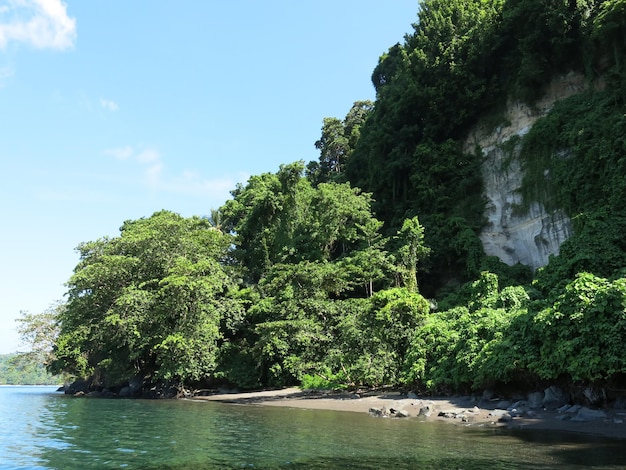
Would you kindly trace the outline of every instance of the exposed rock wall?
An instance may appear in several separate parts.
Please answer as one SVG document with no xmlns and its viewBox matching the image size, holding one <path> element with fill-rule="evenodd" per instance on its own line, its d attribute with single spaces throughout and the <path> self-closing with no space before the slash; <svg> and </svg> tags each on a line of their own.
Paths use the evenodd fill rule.
<svg viewBox="0 0 626 470">
<path fill-rule="evenodd" d="M 560 246 L 572 233 L 571 219 L 561 209 L 549 213 L 540 202 L 532 202 L 526 211 L 520 211 L 522 199 L 519 191 L 522 185 L 523 169 L 518 158 L 519 150 L 518 138 L 527 134 L 537 119 L 547 114 L 556 101 L 583 91 L 586 86 L 584 79 L 581 75 L 571 73 L 553 81 L 549 86 L 546 95 L 532 108 L 522 103 L 510 103 L 507 107 L 505 118 L 506 123 L 493 129 L 480 124 L 470 133 L 465 143 L 465 150 L 472 152 L 478 147 L 485 158 L 482 168 L 485 196 L 487 200 L 486 216 L 488 223 L 479 236 L 487 255 L 499 257 L 505 263 L 511 265 L 519 263 L 530 266 L 534 270 L 547 264 L 550 255 L 559 253 Z"/>
</svg>

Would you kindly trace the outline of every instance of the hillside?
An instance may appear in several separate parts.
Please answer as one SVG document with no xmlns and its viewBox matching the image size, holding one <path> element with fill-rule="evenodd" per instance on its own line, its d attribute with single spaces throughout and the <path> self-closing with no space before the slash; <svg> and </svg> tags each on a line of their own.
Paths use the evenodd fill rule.
<svg viewBox="0 0 626 470">
<path fill-rule="evenodd" d="M 437 393 L 488 388 L 524 391 L 558 383 L 575 399 L 585 396 L 588 402 L 611 401 L 626 383 L 626 274 L 625 211 L 623 203 L 626 187 L 624 36 L 626 25 L 626 1 L 424 0 L 413 32 L 383 54 L 372 75 L 377 100 L 356 102 L 344 118 L 324 118 L 317 162 L 282 164 L 278 172 L 255 175 L 232 191 L 233 198 L 207 218 L 183 218 L 166 210 L 123 225 L 119 237 L 101 239 L 79 245 L 81 260 L 68 283 L 68 302 L 55 318 L 60 324 L 51 370 L 90 378 L 90 387 L 141 392 L 140 384 L 153 395 L 182 393 L 183 387 L 227 383 L 246 388 L 300 384 L 306 387 L 342 387 L 400 385 Z"/>
</svg>

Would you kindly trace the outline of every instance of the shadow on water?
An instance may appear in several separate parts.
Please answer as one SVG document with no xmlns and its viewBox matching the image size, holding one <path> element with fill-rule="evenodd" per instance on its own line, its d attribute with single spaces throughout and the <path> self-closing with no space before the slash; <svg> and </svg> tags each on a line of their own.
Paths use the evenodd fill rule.
<svg viewBox="0 0 626 470">
<path fill-rule="evenodd" d="M 544 449 L 545 453 L 561 464 L 573 467 L 590 468 L 600 466 L 618 468 L 626 468 L 626 441 L 621 439 L 590 435 L 581 433 L 561 431 L 509 430 L 508 432 L 528 445 Z"/>
</svg>

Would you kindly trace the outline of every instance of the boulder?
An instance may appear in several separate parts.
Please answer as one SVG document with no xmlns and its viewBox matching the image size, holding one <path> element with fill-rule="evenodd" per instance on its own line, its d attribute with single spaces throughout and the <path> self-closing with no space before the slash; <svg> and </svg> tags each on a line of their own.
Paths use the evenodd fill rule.
<svg viewBox="0 0 626 470">
<path fill-rule="evenodd" d="M 83 392 L 83 394 L 89 393 L 92 384 L 91 380 L 76 380 L 64 388 L 65 394 L 71 395 L 75 395 L 79 392 Z"/>
<path fill-rule="evenodd" d="M 613 408 L 617 410 L 626 410 L 626 395 L 621 395 L 616 398 L 616 399 L 613 405 Z"/>
<path fill-rule="evenodd" d="M 408 412 L 405 410 L 397 410 L 395 414 L 394 413 L 394 417 L 399 418 L 407 418 L 410 416 Z"/>
<path fill-rule="evenodd" d="M 144 376 L 140 374 L 138 374 L 131 379 L 128 384 L 129 389 L 130 393 L 130 396 L 136 396 L 141 394 L 142 389 L 144 385 Z"/>
<path fill-rule="evenodd" d="M 587 403 L 592 406 L 596 406 L 600 405 L 604 403 L 606 399 L 606 392 L 604 388 L 600 388 L 589 386 L 583 390 L 583 394 Z"/>
<path fill-rule="evenodd" d="M 544 394 L 543 406 L 547 409 L 557 409 L 562 406 L 568 402 L 568 397 L 559 387 L 555 386 L 551 386 L 545 389 Z"/>
<path fill-rule="evenodd" d="M 179 393 L 178 387 L 172 383 L 164 382 L 159 382 L 154 384 L 149 388 L 143 391 L 141 396 L 144 398 L 154 399 L 165 398 L 176 398 Z"/>
<path fill-rule="evenodd" d="M 419 412 L 419 416 L 426 417 L 430 417 L 432 413 L 432 408 L 430 405 L 426 405 L 421 408 Z"/>
<path fill-rule="evenodd" d="M 510 417 L 509 412 L 508 414 L 507 410 L 501 409 L 495 409 L 489 412 L 489 416 L 495 417 L 497 418 L 501 418 L 507 415 Z"/>
<path fill-rule="evenodd" d="M 511 402 L 507 400 L 501 400 L 496 404 L 496 408 L 502 409 L 506 409 L 510 407 L 511 406 Z"/>
<path fill-rule="evenodd" d="M 532 409 L 536 409 L 542 407 L 544 400 L 544 393 L 542 392 L 531 392 L 533 393 L 529 393 L 527 398 L 528 406 Z"/>
<path fill-rule="evenodd" d="M 581 407 L 576 414 L 570 421 L 581 422 L 595 421 L 603 419 L 607 417 L 607 415 L 604 411 L 600 410 L 592 409 L 585 407 Z"/>
<path fill-rule="evenodd" d="M 372 416 L 377 417 L 389 417 L 389 410 L 386 409 L 388 408 L 383 407 L 381 408 L 370 408 L 368 413 Z"/>
</svg>

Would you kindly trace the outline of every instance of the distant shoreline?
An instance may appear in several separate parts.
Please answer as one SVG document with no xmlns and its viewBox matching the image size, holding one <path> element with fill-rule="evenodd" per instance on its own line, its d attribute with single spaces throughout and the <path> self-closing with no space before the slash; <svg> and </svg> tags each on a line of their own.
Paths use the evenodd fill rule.
<svg viewBox="0 0 626 470">
<path fill-rule="evenodd" d="M 441 421 L 463 426 L 488 427 L 503 427 L 513 429 L 549 430 L 589 434 L 626 440 L 626 410 L 603 410 L 607 416 L 600 419 L 581 422 L 571 421 L 568 416 L 555 410 L 533 409 L 533 416 L 512 417 L 504 415 L 504 410 L 498 410 L 496 401 L 481 400 L 477 402 L 469 397 L 435 397 L 421 396 L 410 398 L 399 392 L 366 392 L 361 394 L 315 391 L 306 391 L 296 388 L 281 389 L 257 392 L 233 393 L 221 393 L 190 398 L 195 401 L 208 401 L 246 405 L 250 405 L 367 413 L 376 416 L 378 411 L 389 414 L 390 419 L 417 419 L 425 421 Z M 409 416 L 405 418 L 393 418 L 401 411 Z M 423 410 L 429 410 L 427 417 Z"/>
<path fill-rule="evenodd" d="M 58 388 L 63 386 L 62 382 L 59 384 L 0 384 L 0 387 L 56 387 Z"/>
</svg>

